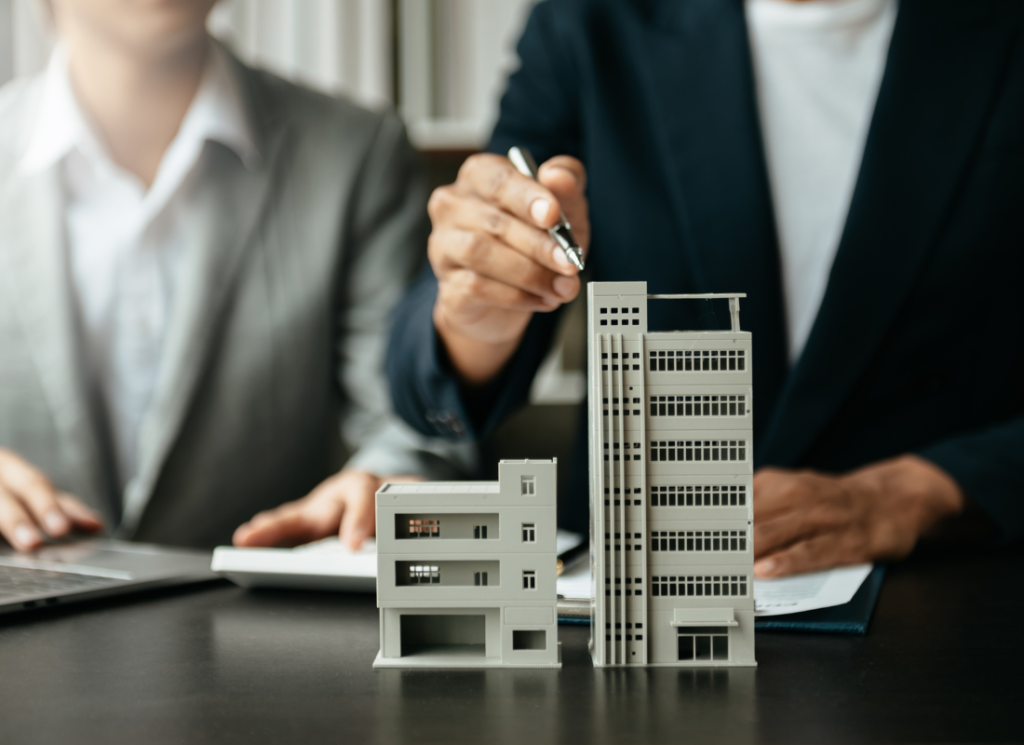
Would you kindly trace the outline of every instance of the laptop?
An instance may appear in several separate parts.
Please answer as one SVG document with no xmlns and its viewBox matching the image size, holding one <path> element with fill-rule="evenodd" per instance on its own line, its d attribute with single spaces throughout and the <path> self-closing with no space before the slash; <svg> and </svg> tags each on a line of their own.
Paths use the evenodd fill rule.
<svg viewBox="0 0 1024 745">
<path fill-rule="evenodd" d="M 91 539 L 50 545 L 29 554 L 20 554 L 9 548 L 0 548 L 0 613 L 34 610 L 108 596 L 166 586 L 203 582 L 215 579 L 219 576 L 210 570 L 210 553 L 123 541 Z"/>
</svg>

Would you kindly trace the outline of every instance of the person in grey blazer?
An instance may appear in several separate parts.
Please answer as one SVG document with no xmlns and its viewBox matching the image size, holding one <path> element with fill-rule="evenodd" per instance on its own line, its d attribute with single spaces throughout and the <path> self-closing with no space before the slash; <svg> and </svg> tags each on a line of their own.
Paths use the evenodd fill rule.
<svg viewBox="0 0 1024 745">
<path fill-rule="evenodd" d="M 392 113 L 376 113 L 309 91 L 244 65 L 206 35 L 205 22 L 214 0 L 128 4 L 87 0 L 54 0 L 47 6 L 60 42 L 45 75 L 11 83 L 0 92 L 0 533 L 16 548 L 27 551 L 77 528 L 145 541 L 205 547 L 232 540 L 241 545 L 292 545 L 339 532 L 353 546 L 373 532 L 373 494 L 384 476 L 450 478 L 472 467 L 474 452 L 417 436 L 391 416 L 381 363 L 388 316 L 424 252 L 427 232 L 425 193 L 403 127 Z"/>
</svg>

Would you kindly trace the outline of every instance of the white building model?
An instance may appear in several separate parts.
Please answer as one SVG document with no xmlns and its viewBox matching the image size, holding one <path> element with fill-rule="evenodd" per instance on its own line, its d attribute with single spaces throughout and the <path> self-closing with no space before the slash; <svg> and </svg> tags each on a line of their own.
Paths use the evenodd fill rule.
<svg viewBox="0 0 1024 745">
<path fill-rule="evenodd" d="M 556 554 L 556 460 L 500 461 L 498 482 L 385 483 L 376 494 L 377 548 L 377 602 L 380 609 L 380 649 L 373 667 L 561 667 L 557 633 Z"/>
<path fill-rule="evenodd" d="M 646 282 L 592 283 L 588 286 L 590 468 L 591 478 L 591 550 L 594 584 L 590 648 L 595 665 L 755 666 L 752 561 L 752 410 L 751 335 L 739 330 L 739 295 L 648 295 Z M 648 300 L 729 298 L 731 315 L 731 331 L 648 333 L 646 324 Z"/>
</svg>

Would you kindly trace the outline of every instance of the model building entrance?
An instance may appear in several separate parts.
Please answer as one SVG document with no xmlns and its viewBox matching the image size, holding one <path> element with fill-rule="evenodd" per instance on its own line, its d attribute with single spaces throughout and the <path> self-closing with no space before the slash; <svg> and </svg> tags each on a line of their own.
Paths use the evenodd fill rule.
<svg viewBox="0 0 1024 745">
<path fill-rule="evenodd" d="M 691 628 L 680 628 L 678 632 L 678 661 L 682 662 L 719 661 L 729 661 L 729 629 L 725 627 L 693 627 Z"/>
<path fill-rule="evenodd" d="M 465 657 L 484 657 L 486 652 L 486 620 L 484 615 L 401 615 L 401 654 L 406 657 L 420 655 L 443 655 Z"/>
</svg>

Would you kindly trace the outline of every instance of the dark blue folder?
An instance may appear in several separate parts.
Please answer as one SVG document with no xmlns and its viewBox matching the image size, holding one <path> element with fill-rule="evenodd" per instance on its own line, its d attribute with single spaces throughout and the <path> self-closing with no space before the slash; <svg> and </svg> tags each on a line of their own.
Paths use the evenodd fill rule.
<svg viewBox="0 0 1024 745">
<path fill-rule="evenodd" d="M 755 620 L 755 629 L 760 630 L 778 630 L 865 635 L 882 585 L 885 570 L 884 566 L 876 566 L 862 584 L 850 602 L 843 605 L 797 613 L 759 618 Z"/>
</svg>

